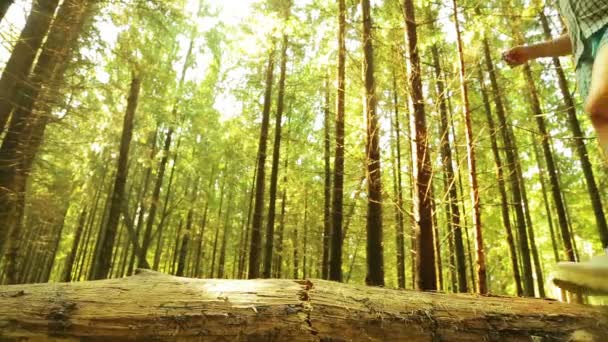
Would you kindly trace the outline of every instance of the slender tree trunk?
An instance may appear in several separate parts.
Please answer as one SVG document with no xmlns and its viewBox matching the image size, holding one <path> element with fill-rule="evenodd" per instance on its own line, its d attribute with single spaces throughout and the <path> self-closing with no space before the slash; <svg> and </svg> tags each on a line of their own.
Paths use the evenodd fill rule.
<svg viewBox="0 0 608 342">
<path fill-rule="evenodd" d="M 141 78 L 137 75 L 133 75 L 131 84 L 126 112 L 123 125 L 123 132 L 120 145 L 120 150 L 117 165 L 117 169 L 110 207 L 108 222 L 106 228 L 106 233 L 102 241 L 99 262 L 93 275 L 93 279 L 104 279 L 108 277 L 112 259 L 112 253 L 124 198 L 124 193 L 128 170 L 127 162 L 133 131 L 135 112 L 136 112 L 141 85 Z"/>
<path fill-rule="evenodd" d="M 481 220 L 481 212 L 479 202 L 479 187 L 477 178 L 476 167 L 475 144 L 473 133 L 472 122 L 466 80 L 466 72 L 464 59 L 463 46 L 461 36 L 457 1 L 453 0 L 454 19 L 457 38 L 457 43 L 459 54 L 460 75 L 461 91 L 462 95 L 466 137 L 467 139 L 467 157 L 469 172 L 469 180 L 471 193 L 473 225 L 475 226 L 477 266 L 477 287 L 480 294 L 488 294 L 485 259 L 485 254 L 483 242 L 483 232 Z"/>
<path fill-rule="evenodd" d="M 541 136 L 541 143 L 549 175 L 550 186 L 557 214 L 559 226 L 562 234 L 566 255 L 569 261 L 576 261 L 572 244 L 572 240 L 566 216 L 566 211 L 561 192 L 558 176 L 554 159 L 551 150 L 549 142 L 550 137 L 547 130 L 545 121 L 539 100 L 537 90 L 533 80 L 532 72 L 529 65 L 525 64 L 523 69 L 530 98 L 530 105 L 535 117 L 539 132 Z"/>
<path fill-rule="evenodd" d="M 251 183 L 251 187 L 249 193 L 249 199 L 247 215 L 247 220 L 246 224 L 244 228 L 245 234 L 243 245 L 244 246 L 243 251 L 240 255 L 239 265 L 238 278 L 241 279 L 245 278 L 246 268 L 246 263 L 247 259 L 249 242 L 250 230 L 250 226 L 252 217 L 254 202 L 255 187 L 257 176 L 257 168 L 254 168 L 253 177 Z M 257 160 L 256 163 L 257 166 Z"/>
<path fill-rule="evenodd" d="M 544 278 L 542 269 L 540 252 L 537 247 L 536 242 L 534 228 L 532 221 L 527 193 L 524 188 L 523 175 L 520 171 L 519 176 L 521 180 L 522 192 L 524 203 L 524 207 L 526 211 L 526 219 L 527 223 L 531 249 L 536 279 L 539 291 L 538 293 L 539 297 L 544 298 L 546 297 L 544 286 Z"/>
<path fill-rule="evenodd" d="M 509 210 L 509 201 L 506 188 L 503 166 L 499 148 L 496 136 L 498 132 L 491 112 L 491 108 L 487 92 L 485 86 L 485 81 L 482 70 L 480 65 L 478 76 L 479 82 L 481 86 L 481 92 L 482 96 L 489 128 L 492 148 L 496 169 L 498 188 L 500 194 L 502 215 L 511 262 L 517 296 L 523 296 L 523 289 L 521 283 L 521 277 L 516 249 L 512 229 Z"/>
<path fill-rule="evenodd" d="M 596 183 L 591 164 L 585 144 L 585 137 L 580 126 L 576 112 L 576 108 L 570 92 L 567 80 L 559 58 L 556 57 L 552 59 L 558 79 L 560 88 L 564 101 L 568 116 L 568 121 L 573 135 L 575 148 L 581 163 L 581 167 L 583 171 L 592 205 L 603 249 L 608 249 L 608 228 L 600 194 L 601 194 Z M 548 21 L 543 11 L 540 12 L 540 19 L 546 39 L 551 39 L 552 36 Z"/>
<path fill-rule="evenodd" d="M 298 222 L 296 222 L 294 226 L 293 245 L 293 278 L 295 279 L 299 279 L 299 248 L 298 227 Z"/>
<path fill-rule="evenodd" d="M 365 79 L 365 108 L 367 127 L 366 143 L 368 199 L 367 222 L 367 273 L 366 284 L 374 286 L 384 286 L 383 234 L 382 223 L 382 192 L 379 132 L 380 128 L 378 121 L 377 110 L 376 82 L 374 76 L 374 63 L 371 9 L 370 0 L 361 0 L 363 20 L 364 71 Z"/>
<path fill-rule="evenodd" d="M 330 118 L 330 96 L 329 79 L 326 80 L 325 89 L 324 126 L 324 210 L 323 245 L 322 268 L 322 278 L 327 280 L 329 277 L 329 268 L 331 235 L 332 231 L 331 226 L 332 221 L 331 218 L 331 174 L 330 157 L 331 140 L 330 131 L 331 127 Z M 283 206 L 282 210 L 284 212 L 285 190 L 283 191 Z M 281 220 L 285 219 L 282 211 Z"/>
<path fill-rule="evenodd" d="M 51 25 L 59 0 L 39 0 L 32 2 L 32 8 L 18 40 L 12 51 L 11 55 L 5 66 L 0 79 L 0 133 L 3 133 L 6 125 L 13 110 L 19 102 L 21 95 L 19 88 L 26 86 L 28 77 L 39 50 Z M 0 21 L 6 10 L 12 1 L 8 1 L 4 0 L 0 7 Z M 0 232 L 0 239 L 2 239 L 6 233 Z M 0 251 L 1 251 L 3 241 L 0 240 Z"/>
<path fill-rule="evenodd" d="M 71 249 L 66 259 L 62 277 L 60 282 L 70 282 L 72 279 L 72 272 L 74 264 L 76 258 L 76 254 L 80 241 L 85 224 L 87 216 L 87 211 L 86 207 L 81 211 Z"/>
<path fill-rule="evenodd" d="M 226 264 L 225 266 L 226 254 L 226 247 L 228 239 L 231 229 L 231 220 L 232 202 L 233 200 L 231 192 L 228 195 L 228 203 L 226 212 L 224 220 L 224 228 L 222 240 L 222 244 L 220 250 L 220 254 L 219 258 L 218 267 L 217 278 L 221 279 L 225 277 L 225 272 Z"/>
<path fill-rule="evenodd" d="M 184 274 L 186 263 L 186 258 L 188 251 L 190 243 L 190 237 L 192 228 L 193 214 L 193 208 L 190 208 L 187 215 L 186 224 L 186 230 L 183 235 L 182 240 L 181 247 L 179 255 L 178 265 L 176 275 L 179 276 L 184 276 Z M 194 197 L 191 203 L 195 203 L 194 202 L 196 195 L 197 190 L 194 190 Z"/>
<path fill-rule="evenodd" d="M 249 252 L 249 270 L 248 279 L 260 278 L 260 257 L 262 246 L 261 244 L 262 240 L 261 229 L 263 222 L 265 179 L 265 165 L 267 149 L 270 111 L 274 69 L 274 46 L 272 46 L 269 56 L 266 77 L 266 86 L 263 111 L 257 158 L 255 202 L 252 227 L 250 251 Z"/>
<path fill-rule="evenodd" d="M 450 235 L 454 237 L 455 259 L 456 267 L 458 278 L 458 292 L 464 293 L 468 292 L 466 273 L 466 264 L 460 219 L 460 210 L 458 204 L 458 191 L 455 181 L 455 173 L 453 167 L 452 149 L 450 141 L 450 132 L 446 100 L 446 93 L 439 56 L 438 48 L 435 44 L 431 49 L 436 77 L 436 88 L 439 101 L 439 105 L 441 129 L 440 142 L 441 147 L 440 152 L 446 179 L 448 198 L 448 208 L 450 213 L 448 223 Z"/>
<path fill-rule="evenodd" d="M 204 273 L 202 269 L 204 265 L 203 266 L 203 262 L 205 247 L 204 240 L 205 242 L 205 231 L 207 222 L 207 218 L 209 206 L 209 198 L 206 203 L 200 225 L 199 241 L 199 245 L 197 249 L 195 265 L 195 278 L 199 278 Z"/>
<path fill-rule="evenodd" d="M 209 182 L 207 186 L 207 197 L 200 225 L 199 244 L 197 250 L 195 266 L 195 277 L 198 278 L 202 276 L 203 272 L 203 267 L 205 251 L 205 232 L 207 224 L 207 220 L 210 203 L 212 198 L 214 182 L 215 182 L 215 168 L 213 168 L 209 178 Z"/>
<path fill-rule="evenodd" d="M 177 141 L 174 154 L 173 161 L 173 165 L 172 165 L 168 183 L 166 188 L 163 206 L 160 217 L 160 221 L 157 229 L 154 234 L 158 235 L 157 245 L 157 249 L 155 252 L 155 261 L 157 257 L 157 254 L 162 252 L 160 245 L 162 244 L 161 239 L 162 235 L 165 225 L 169 225 L 170 217 L 170 212 L 168 208 L 172 193 L 172 187 L 176 168 L 178 159 L 181 142 L 181 136 Z M 158 255 L 159 260 L 161 255 Z"/>
<path fill-rule="evenodd" d="M 332 233 L 330 255 L 329 278 L 331 280 L 341 282 L 343 278 L 342 272 L 343 232 L 342 234 L 343 212 L 343 207 L 344 161 L 345 110 L 345 76 L 346 54 L 346 7 L 345 0 L 338 0 L 339 7 L 338 22 L 339 29 L 338 36 L 338 70 L 336 111 L 335 122 L 335 144 L 333 187 L 331 216 L 332 214 Z"/>
<path fill-rule="evenodd" d="M 511 138 L 507 130 L 508 126 L 504 107 L 497 79 L 497 72 L 491 56 L 490 45 L 486 36 L 483 40 L 483 47 L 486 67 L 489 72 L 496 112 L 499 120 L 499 129 L 502 134 L 509 173 L 508 173 L 511 189 L 516 217 L 518 237 L 522 267 L 523 291 L 524 296 L 534 296 L 534 284 L 532 274 L 532 265 L 530 257 L 530 251 L 523 207 L 523 202 L 516 171 L 516 166 L 519 161 L 514 152 L 514 147 L 515 143 Z"/>
<path fill-rule="evenodd" d="M 0 80 L 0 131 L 1 133 L 8 117 L 14 109 L 9 128 L 0 148 L 0 253 L 3 249 L 6 237 L 21 219 L 18 201 L 23 197 L 19 194 L 25 189 L 31 166 L 41 144 L 46 126 L 50 117 L 50 92 L 54 89 L 59 88 L 63 82 L 63 74 L 67 68 L 86 17 L 91 14 L 92 3 L 84 0 L 72 0 L 64 2 L 59 10 L 58 18 L 54 23 L 46 40 L 31 76 L 27 78 L 33 60 L 28 62 L 29 55 L 16 54 L 17 64 L 28 63 L 27 68 L 16 70 L 9 69 L 9 61 Z M 41 1 L 38 9 L 35 4 L 33 10 L 40 11 L 40 16 L 53 15 L 57 1 Z M 38 44 L 33 52 L 34 56 L 41 45 L 37 41 L 37 37 L 31 36 L 32 44 Z M 41 33 L 43 36 L 48 29 L 48 23 Z M 26 49 L 31 48 L 25 40 Z M 20 77 L 11 81 L 10 77 Z M 8 72 L 7 81 L 3 81 Z M 48 18 L 38 18 L 43 21 Z M 22 44 L 18 43 L 16 48 Z"/>
<path fill-rule="evenodd" d="M 547 189 L 545 175 L 545 168 L 541 158 L 539 150 L 537 145 L 533 144 L 534 151 L 539 171 L 539 179 L 541 186 L 541 188 L 547 221 L 549 228 L 552 244 L 552 248 L 554 256 L 555 262 L 559 262 L 561 259 L 559 255 L 558 241 L 556 237 L 553 218 L 551 205 L 547 195 Z"/>
<path fill-rule="evenodd" d="M 414 119 L 411 125 L 414 133 L 412 140 L 414 187 L 414 216 L 416 227 L 416 285 L 418 289 L 425 291 L 433 291 L 437 289 L 432 220 L 431 195 L 432 187 L 431 169 L 428 142 L 428 132 L 426 126 L 426 119 L 423 94 L 420 62 L 414 4 L 412 0 L 403 0 L 406 37 L 408 44 L 410 83 L 411 94 L 414 111 Z"/>
<path fill-rule="evenodd" d="M 218 237 L 219 239 L 220 226 L 219 222 L 221 222 L 223 212 L 224 194 L 226 183 L 226 176 L 225 174 L 222 180 L 222 184 L 220 187 L 220 200 L 218 212 L 217 221 L 213 243 L 212 253 L 211 260 L 211 266 L 209 272 L 209 277 L 212 278 L 215 273 L 216 257 L 217 251 Z"/>
<path fill-rule="evenodd" d="M 396 72 L 393 68 L 393 98 L 394 114 L 393 129 L 395 137 L 394 143 L 395 147 L 394 170 L 394 175 L 396 203 L 395 209 L 396 213 L 396 256 L 397 260 L 396 264 L 397 270 L 399 288 L 405 288 L 406 279 L 405 272 L 405 248 L 404 225 L 404 217 L 403 194 L 401 170 L 402 170 L 401 159 L 401 131 L 399 115 L 399 99 Z"/>
<path fill-rule="evenodd" d="M 183 226 L 183 219 L 180 219 L 177 231 L 176 231 L 174 247 L 172 249 L 172 255 L 170 259 L 171 261 L 170 268 L 170 272 L 171 274 L 175 274 L 177 270 L 177 266 L 179 253 L 180 249 L 182 232 Z"/>
<path fill-rule="evenodd" d="M 284 170 L 283 183 L 282 197 L 281 204 L 281 210 L 279 222 L 279 227 L 277 251 L 276 273 L 275 278 L 282 278 L 283 259 L 284 247 L 285 222 L 286 216 L 287 192 L 287 172 L 289 164 L 289 138 L 287 141 L 286 150 L 283 169 Z M 329 207 L 332 203 L 325 203 Z M 327 265 L 329 273 L 329 260 Z M 328 218 L 331 220 L 331 217 Z"/>
<path fill-rule="evenodd" d="M 306 188 L 304 195 L 304 208 L 303 235 L 302 266 L 302 275 L 303 279 L 307 279 L 309 277 L 307 264 L 307 260 L 309 256 L 308 253 L 308 230 L 309 232 L 308 223 L 308 195 L 308 191 Z"/>
<path fill-rule="evenodd" d="M 280 75 L 278 89 L 278 94 L 274 141 L 269 194 L 269 206 L 267 222 L 265 251 L 264 256 L 263 269 L 262 278 L 271 278 L 274 243 L 275 236 L 274 231 L 276 211 L 276 201 L 278 182 L 279 165 L 280 159 L 281 135 L 281 130 L 284 107 L 285 89 L 287 58 L 287 52 L 289 43 L 288 36 L 284 33 L 281 57 Z"/>
</svg>

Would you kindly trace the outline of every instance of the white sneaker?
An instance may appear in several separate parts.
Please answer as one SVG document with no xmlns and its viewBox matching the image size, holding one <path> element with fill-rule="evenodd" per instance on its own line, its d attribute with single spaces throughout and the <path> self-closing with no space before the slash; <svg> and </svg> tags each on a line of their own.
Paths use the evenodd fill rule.
<svg viewBox="0 0 608 342">
<path fill-rule="evenodd" d="M 593 258 L 586 262 L 561 262 L 557 264 L 557 268 L 554 279 L 555 283 L 561 287 L 577 287 L 581 290 L 587 290 L 594 293 L 603 294 L 608 294 L 608 255 L 600 255 Z"/>
</svg>

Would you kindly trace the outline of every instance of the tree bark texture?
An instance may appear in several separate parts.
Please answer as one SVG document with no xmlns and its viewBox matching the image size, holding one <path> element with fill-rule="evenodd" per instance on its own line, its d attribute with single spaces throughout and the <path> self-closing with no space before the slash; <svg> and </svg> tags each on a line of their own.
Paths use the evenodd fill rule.
<svg viewBox="0 0 608 342">
<path fill-rule="evenodd" d="M 335 148 L 333 178 L 332 205 L 331 213 L 332 217 L 332 232 L 330 256 L 329 279 L 341 282 L 343 278 L 342 271 L 342 256 L 343 242 L 342 233 L 344 197 L 343 187 L 344 181 L 344 147 L 345 125 L 345 76 L 346 54 L 346 5 L 345 0 L 338 0 L 339 9 L 338 22 L 339 29 L 338 36 L 338 61 L 337 94 L 335 124 Z"/>
<path fill-rule="evenodd" d="M 25 25 L 7 63 L 6 64 L 0 79 L 0 133 L 4 132 L 5 126 L 8 121 L 12 111 L 14 109 L 21 94 L 17 89 L 27 83 L 28 75 L 31 70 L 37 54 L 51 25 L 59 0 L 40 0 L 38 1 L 33 1 L 32 8 Z M 3 9 L 8 7 L 12 1 L 1 1 L 4 3 L 0 7 Z"/>
<path fill-rule="evenodd" d="M 288 35 L 284 33 L 283 37 L 281 57 L 280 75 L 279 79 L 278 90 L 277 108 L 275 126 L 275 132 L 273 148 L 273 157 L 272 161 L 269 194 L 269 205 L 266 232 L 266 239 L 262 278 L 271 278 L 274 243 L 274 238 L 276 210 L 276 204 L 280 155 L 281 142 L 282 122 L 284 107 L 287 60 L 287 55 L 289 42 Z"/>
<path fill-rule="evenodd" d="M 346 285 L 320 280 L 305 281 L 285 280 L 205 280 L 175 277 L 149 271 L 140 271 L 135 276 L 119 279 L 72 283 L 0 286 L 0 339 L 27 341 L 51 340 L 56 341 L 95 340 L 119 341 L 152 340 L 175 341 L 331 341 L 483 341 L 523 341 L 540 340 L 563 341 L 602 341 L 608 339 L 608 317 L 605 309 L 574 305 L 568 305 L 546 300 L 499 297 L 475 297 L 467 295 L 449 295 Z"/>
<path fill-rule="evenodd" d="M 366 151 L 368 199 L 367 222 L 367 273 L 366 280 L 369 285 L 384 286 L 383 236 L 382 215 L 382 191 L 379 132 L 380 128 L 377 113 L 377 106 L 376 83 L 374 75 L 374 57 L 372 28 L 371 7 L 369 0 L 362 0 L 363 26 L 364 71 L 365 85 L 365 111 L 367 127 Z"/>
<path fill-rule="evenodd" d="M 103 279 L 108 277 L 112 259 L 112 253 L 123 204 L 125 188 L 128 170 L 128 159 L 134 124 L 135 113 L 137 108 L 139 95 L 141 87 L 141 80 L 138 75 L 134 75 L 131 83 L 126 111 L 123 124 L 123 130 L 121 140 L 116 174 L 111 199 L 110 209 L 106 229 L 106 233 L 101 243 L 101 247 L 99 263 L 95 268 L 93 279 Z"/>
<path fill-rule="evenodd" d="M 519 161 L 518 157 L 514 151 L 514 147 L 515 143 L 507 130 L 507 119 L 501 94 L 497 79 L 498 79 L 496 68 L 491 56 L 490 45 L 487 37 L 483 38 L 483 47 L 486 66 L 489 73 L 495 106 L 496 113 L 499 120 L 499 126 L 498 128 L 501 132 L 504 143 L 508 172 L 509 181 L 513 198 L 513 204 L 515 211 L 518 236 L 518 243 L 520 250 L 522 269 L 523 290 L 525 296 L 534 296 L 534 288 L 531 257 L 529 245 L 524 212 L 523 207 L 523 202 L 516 170 L 516 166 Z"/>
<path fill-rule="evenodd" d="M 467 158 L 469 173 L 470 193 L 472 205 L 472 221 L 475 229 L 477 285 L 477 290 L 482 294 L 486 294 L 488 291 L 486 279 L 486 273 L 485 254 L 483 240 L 483 229 L 481 221 L 481 215 L 479 193 L 479 186 L 477 178 L 475 148 L 470 107 L 468 96 L 468 88 L 466 82 L 466 71 L 464 58 L 463 45 L 461 37 L 457 0 L 453 0 L 453 6 L 455 27 L 457 38 L 461 90 L 467 147 Z"/>
<path fill-rule="evenodd" d="M 264 203 L 265 183 L 265 165 L 268 141 L 269 121 L 274 70 L 275 58 L 274 46 L 272 46 L 270 51 L 266 73 L 266 84 L 259 141 L 258 147 L 254 212 L 251 233 L 251 240 L 249 254 L 249 259 L 248 278 L 251 279 L 259 278 L 260 274 L 260 256 L 262 248 L 262 232 Z"/>
<path fill-rule="evenodd" d="M 450 130 L 446 100 L 446 92 L 441 65 L 439 58 L 439 52 L 437 46 L 433 46 L 431 49 L 435 71 L 437 95 L 439 100 L 440 124 L 440 147 L 440 151 L 448 189 L 448 208 L 449 218 L 448 222 L 450 235 L 452 235 L 454 247 L 454 255 L 457 277 L 458 292 L 464 293 L 468 292 L 466 273 L 466 264 L 460 214 L 458 192 L 453 164 L 452 149 L 450 138 Z"/>
<path fill-rule="evenodd" d="M 435 264 L 433 233 L 433 227 L 431 199 L 432 195 L 432 170 L 430 162 L 430 151 L 428 147 L 428 138 L 421 73 L 421 64 L 417 38 L 417 26 L 415 16 L 415 8 L 412 0 L 404 0 L 403 5 L 405 21 L 405 31 L 408 44 L 409 64 L 409 78 L 414 114 L 414 119 L 411 125 L 413 133 L 412 153 L 414 180 L 414 203 L 416 267 L 416 288 L 423 290 L 436 290 L 437 286 Z"/>
</svg>

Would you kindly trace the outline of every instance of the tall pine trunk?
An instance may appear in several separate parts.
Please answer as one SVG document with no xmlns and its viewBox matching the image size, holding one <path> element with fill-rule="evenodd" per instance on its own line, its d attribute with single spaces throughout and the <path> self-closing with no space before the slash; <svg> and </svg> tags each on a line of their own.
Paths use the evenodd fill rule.
<svg viewBox="0 0 608 342">
<path fill-rule="evenodd" d="M 566 215 L 566 211 L 559 182 L 555 161 L 551 149 L 549 141 L 550 137 L 546 125 L 539 99 L 536 87 L 534 83 L 531 68 L 526 63 L 523 67 L 524 74 L 529 95 L 529 99 L 532 111 L 534 114 L 538 129 L 541 136 L 541 144 L 549 176 L 550 188 L 557 214 L 558 222 L 562 235 L 566 255 L 569 261 L 576 261 L 573 247 L 572 240 Z"/>
<path fill-rule="evenodd" d="M 123 128 L 117 164 L 117 168 L 107 224 L 105 230 L 105 236 L 101 243 L 101 248 L 99 262 L 96 266 L 92 279 L 104 279 L 108 277 L 109 272 L 112 260 L 112 252 L 114 245 L 124 199 L 124 192 L 127 179 L 128 169 L 128 158 L 133 132 L 135 113 L 137 108 L 141 85 L 141 80 L 139 76 L 134 74 L 132 78 L 127 106 L 123 124 Z"/>
<path fill-rule="evenodd" d="M 519 161 L 514 148 L 515 143 L 507 130 L 508 125 L 500 89 L 498 85 L 496 68 L 492 59 L 490 49 L 490 45 L 487 37 L 483 38 L 483 50 L 486 67 L 489 72 L 495 108 L 499 122 L 499 129 L 502 133 L 508 170 L 508 175 L 512 193 L 515 212 L 522 268 L 523 292 L 524 296 L 534 297 L 534 286 L 532 270 L 531 255 L 529 245 L 524 212 L 523 207 L 523 202 L 516 170 L 516 166 Z"/>
<path fill-rule="evenodd" d="M 338 61 L 337 94 L 335 124 L 335 148 L 333 177 L 332 204 L 331 212 L 332 218 L 332 231 L 330 255 L 329 280 L 341 282 L 343 278 L 342 271 L 342 257 L 343 241 L 342 237 L 343 211 L 343 201 L 344 195 L 343 191 L 344 177 L 344 146 L 345 124 L 345 76 L 346 54 L 346 5 L 345 0 L 338 0 L 339 9 L 338 18 L 338 24 L 339 28 L 338 37 Z"/>
<path fill-rule="evenodd" d="M 468 288 L 466 276 L 466 264 L 460 217 L 460 210 L 458 204 L 458 191 L 455 180 L 455 174 L 453 166 L 452 148 L 450 141 L 450 131 L 446 98 L 447 94 L 443 80 L 443 73 L 440 62 L 438 49 L 435 44 L 431 49 L 436 79 L 436 88 L 439 101 L 440 123 L 440 152 L 447 185 L 448 201 L 447 207 L 449 215 L 448 220 L 449 231 L 454 241 L 454 255 L 457 277 L 458 292 L 464 293 L 468 292 Z"/>
<path fill-rule="evenodd" d="M 468 88 L 466 82 L 466 73 L 464 57 L 463 44 L 461 36 L 457 1 L 453 0 L 453 11 L 457 40 L 458 54 L 459 58 L 461 91 L 467 146 L 467 157 L 469 172 L 470 193 L 472 205 L 472 215 L 475 232 L 477 268 L 477 288 L 480 294 L 488 294 L 485 255 L 483 240 L 483 230 L 481 220 L 481 213 L 479 201 L 479 187 L 477 177 L 476 165 L 475 144 L 473 133 L 472 122 L 470 107 L 468 96 Z"/>
<path fill-rule="evenodd" d="M 40 0 L 32 2 L 32 8 L 18 40 L 11 53 L 11 55 L 4 68 L 0 80 L 0 133 L 4 132 L 5 127 L 10 117 L 11 113 L 16 106 L 21 95 L 20 88 L 28 84 L 28 76 L 41 46 L 51 25 L 59 0 Z M 8 8 L 9 2 L 4 2 L 4 4 L 0 5 L 0 9 Z M 2 239 L 2 233 L 0 230 L 0 239 Z M 0 251 L 3 245 L 0 244 Z"/>
<path fill-rule="evenodd" d="M 507 244 L 508 245 L 515 286 L 517 295 L 522 297 L 523 291 L 521 283 L 521 277 L 517 254 L 512 230 L 509 206 L 509 199 L 507 194 L 505 177 L 504 172 L 504 168 L 500 154 L 500 149 L 497 140 L 497 133 L 496 125 L 492 116 L 491 108 L 488 95 L 485 86 L 485 81 L 482 70 L 480 65 L 478 73 L 478 77 L 481 88 L 481 92 L 489 128 L 491 143 L 496 169 L 498 188 L 500 194 L 502 218 L 505 229 Z"/>
<path fill-rule="evenodd" d="M 366 284 L 376 286 L 384 286 L 383 232 L 382 219 L 382 193 L 379 132 L 380 128 L 378 121 L 377 108 L 376 82 L 374 75 L 374 57 L 372 28 L 371 7 L 369 0 L 362 0 L 363 26 L 364 67 L 365 89 L 365 110 L 367 126 L 366 150 L 368 199 L 367 222 L 367 271 Z"/>
<path fill-rule="evenodd" d="M 329 279 L 329 262 L 330 258 L 331 226 L 331 177 L 330 152 L 331 144 L 330 131 L 331 127 L 330 112 L 330 96 L 329 79 L 326 79 L 325 90 L 324 123 L 324 199 L 323 242 L 322 269 L 322 279 Z M 281 214 L 282 220 L 284 219 L 284 213 Z M 283 200 L 283 210 L 285 209 Z"/>
<path fill-rule="evenodd" d="M 399 288 L 405 288 L 406 279 L 405 272 L 405 247 L 404 224 L 403 190 L 401 172 L 402 168 L 401 161 L 401 130 L 399 116 L 399 101 L 396 72 L 393 68 L 393 94 L 394 120 L 391 121 L 392 125 L 391 132 L 394 133 L 394 140 L 393 173 L 395 200 L 396 238 L 396 261 L 398 284 Z"/>
<path fill-rule="evenodd" d="M 275 229 L 276 203 L 280 157 L 282 122 L 284 108 L 287 55 L 289 41 L 288 36 L 284 33 L 283 38 L 281 57 L 280 75 L 278 89 L 277 109 L 276 116 L 274 141 L 269 193 L 269 207 L 267 220 L 266 239 L 262 278 L 271 278 L 275 234 L 274 233 Z"/>
<path fill-rule="evenodd" d="M 262 240 L 261 230 L 263 223 L 264 197 L 265 189 L 265 165 L 267 149 L 272 89 L 274 74 L 275 57 L 274 46 L 272 46 L 270 51 L 266 73 L 266 85 L 260 132 L 257 157 L 256 185 L 255 190 L 255 202 L 252 227 L 251 232 L 251 241 L 249 255 L 249 262 L 248 279 L 260 278 L 260 257 L 262 246 L 261 244 Z"/>
<path fill-rule="evenodd" d="M 91 14 L 93 4 L 85 0 L 64 1 L 59 11 L 58 16 L 51 28 L 31 76 L 27 78 L 33 59 L 21 75 L 19 70 L 10 70 L 8 61 L 4 74 L 10 73 L 6 82 L 0 80 L 0 132 L 2 131 L 8 117 L 14 109 L 9 127 L 0 148 L 0 253 L 4 249 L 7 236 L 13 228 L 18 229 L 18 223 L 21 219 L 20 202 L 25 200 L 24 193 L 31 167 L 43 139 L 44 132 L 51 115 L 51 97 L 59 94 L 51 94 L 52 90 L 60 88 L 63 83 L 63 75 L 68 66 L 79 35 L 87 16 Z M 39 14 L 53 16 L 54 6 L 51 14 L 48 1 L 42 2 L 44 8 L 38 8 Z M 17 54 L 18 64 L 26 62 L 29 57 Z M 30 37 L 32 44 L 39 44 L 36 37 Z M 23 77 L 17 81 L 11 81 L 11 77 Z M 42 35 L 49 29 L 47 24 Z M 27 49 L 31 48 L 26 40 Z M 37 53 L 38 46 L 33 53 Z M 14 95 L 7 94 L 14 91 Z M 3 90 L 9 93 L 2 94 Z"/>
<path fill-rule="evenodd" d="M 415 16 L 415 8 L 412 0 L 404 0 L 403 5 L 405 21 L 405 31 L 408 44 L 409 64 L 409 77 L 411 93 L 411 101 L 413 105 L 414 120 L 411 125 L 413 132 L 412 143 L 414 186 L 414 206 L 416 265 L 416 287 L 421 290 L 428 291 L 435 291 L 437 286 L 433 234 L 433 225 L 431 200 L 432 182 L 432 170 L 430 162 L 430 151 L 428 145 L 429 134 L 427 130 L 420 62 L 420 57 L 417 36 L 417 26 Z"/>
<path fill-rule="evenodd" d="M 72 272 L 76 258 L 77 250 L 81 239 L 82 233 L 84 229 L 87 216 L 87 211 L 86 206 L 81 212 L 79 218 L 76 230 L 70 251 L 65 261 L 61 282 L 68 282 L 72 281 Z"/>
</svg>

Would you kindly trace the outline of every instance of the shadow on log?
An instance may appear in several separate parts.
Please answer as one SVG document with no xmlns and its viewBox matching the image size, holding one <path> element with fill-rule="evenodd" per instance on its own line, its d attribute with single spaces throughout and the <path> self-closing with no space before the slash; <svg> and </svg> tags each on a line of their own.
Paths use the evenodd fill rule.
<svg viewBox="0 0 608 342">
<path fill-rule="evenodd" d="M 127 278 L 85 282 L 0 286 L 0 341 L 299 341 L 608 341 L 608 313 L 606 308 L 569 305 L 548 300 L 426 293 L 347 285 L 320 280 L 306 281 L 282 280 L 209 280 L 181 278 L 148 271 L 138 271 L 137 275 Z"/>
</svg>

